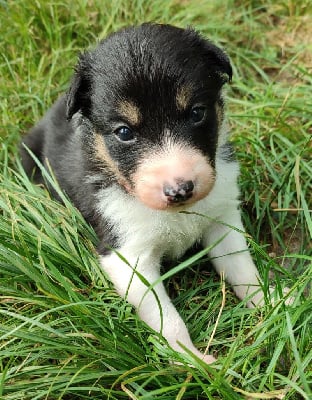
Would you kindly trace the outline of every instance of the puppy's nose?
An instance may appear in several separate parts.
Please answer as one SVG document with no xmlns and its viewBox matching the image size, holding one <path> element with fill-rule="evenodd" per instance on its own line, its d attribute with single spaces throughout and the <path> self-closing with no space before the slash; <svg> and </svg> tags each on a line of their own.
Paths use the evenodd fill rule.
<svg viewBox="0 0 312 400">
<path fill-rule="evenodd" d="M 177 185 L 171 185 L 167 183 L 165 183 L 163 187 L 163 191 L 168 200 L 169 203 L 179 203 L 183 202 L 192 197 L 192 193 L 194 188 L 194 183 L 191 181 L 186 181 L 180 180 L 175 184 Z"/>
</svg>

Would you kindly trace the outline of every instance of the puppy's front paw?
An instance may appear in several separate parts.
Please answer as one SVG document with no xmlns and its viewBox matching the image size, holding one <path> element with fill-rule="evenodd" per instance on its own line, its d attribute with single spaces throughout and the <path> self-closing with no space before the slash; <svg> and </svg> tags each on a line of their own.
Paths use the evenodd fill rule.
<svg viewBox="0 0 312 400">
<path fill-rule="evenodd" d="M 291 296 L 290 295 L 291 289 L 287 288 L 287 287 L 282 289 L 282 294 L 278 291 L 276 287 L 270 287 L 269 290 L 269 299 L 272 306 L 276 306 L 278 303 L 282 303 L 282 302 L 286 305 L 291 305 L 295 302 L 295 297 Z"/>
<path fill-rule="evenodd" d="M 207 364 L 211 364 L 217 361 L 217 359 L 211 355 L 202 353 L 194 347 L 186 349 L 190 351 L 191 351 L 192 354 L 203 361 Z M 183 354 L 188 353 L 186 354 L 190 356 L 192 355 L 187 352 L 189 351 L 181 350 L 181 346 L 178 350 L 177 348 L 175 349 Z"/>
<path fill-rule="evenodd" d="M 196 356 L 209 365 L 217 361 L 217 359 L 211 355 L 205 355 L 201 353 L 197 354 L 196 355 Z M 186 363 L 188 365 L 192 367 L 196 367 L 195 366 L 193 362 L 193 361 L 188 358 L 187 362 Z M 181 362 L 179 361 L 173 361 L 172 364 L 177 365 L 184 365 L 186 364 Z"/>
<path fill-rule="evenodd" d="M 279 294 L 276 288 L 274 287 L 270 287 L 269 290 L 269 301 L 273 306 L 278 304 L 277 303 L 284 300 L 285 305 L 291 305 L 295 302 L 295 297 L 289 295 L 289 294 L 291 290 L 290 289 L 286 287 L 287 288 L 282 289 L 282 298 Z M 265 300 L 264 295 L 262 291 L 260 293 L 259 291 L 247 302 L 247 306 L 250 308 L 260 307 L 265 305 Z"/>
<path fill-rule="evenodd" d="M 217 362 L 216 358 L 211 355 L 204 355 L 203 360 L 205 363 L 210 364 L 214 363 L 216 360 Z"/>
<path fill-rule="evenodd" d="M 162 343 L 155 337 L 150 337 L 151 341 L 160 354 L 164 354 L 171 359 L 171 364 L 178 365 L 186 365 L 193 366 L 197 364 L 193 360 L 199 359 L 203 361 L 207 364 L 212 364 L 218 360 L 210 354 L 206 354 L 198 350 L 192 343 L 188 343 L 188 346 L 186 346 L 180 342 Z M 180 353 L 175 356 L 172 350 L 177 353 Z M 177 361 L 177 359 L 181 359 L 184 361 Z M 169 354 L 167 353 L 169 349 Z"/>
</svg>

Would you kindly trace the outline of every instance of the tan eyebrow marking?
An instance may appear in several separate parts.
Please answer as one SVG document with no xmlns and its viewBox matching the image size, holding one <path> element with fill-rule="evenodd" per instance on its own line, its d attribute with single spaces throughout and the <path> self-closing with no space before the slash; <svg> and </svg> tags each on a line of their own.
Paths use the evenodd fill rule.
<svg viewBox="0 0 312 400">
<path fill-rule="evenodd" d="M 182 111 L 186 109 L 191 99 L 192 92 L 190 87 L 186 85 L 182 85 L 184 86 L 179 87 L 177 91 L 176 98 L 176 103 L 179 110 Z"/>
<path fill-rule="evenodd" d="M 132 102 L 128 100 L 123 100 L 119 102 L 118 106 L 118 110 L 121 115 L 122 116 L 132 125 L 138 125 L 141 121 L 142 118 L 141 113 L 138 107 Z"/>
</svg>

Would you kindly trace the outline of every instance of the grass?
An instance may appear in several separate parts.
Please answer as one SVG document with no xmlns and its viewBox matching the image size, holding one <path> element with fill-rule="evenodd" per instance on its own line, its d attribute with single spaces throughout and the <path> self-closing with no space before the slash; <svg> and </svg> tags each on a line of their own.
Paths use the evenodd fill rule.
<svg viewBox="0 0 312 400">
<path fill-rule="evenodd" d="M 152 2 L 116 0 L 63 2 L 39 0 L 35 2 L 0 2 L 0 106 L 1 110 L 0 241 L 0 398 L 5 400 L 108 399 L 310 399 L 312 374 L 311 318 L 312 234 L 311 202 L 312 184 L 311 143 L 312 123 L 311 81 L 311 46 L 312 6 L 308 0 L 272 1 L 157 0 Z M 151 20 L 185 26 L 192 25 L 226 49 L 234 65 L 234 82 L 228 90 L 230 120 L 234 141 L 241 164 L 242 211 L 255 260 L 267 287 L 273 275 L 278 289 L 287 285 L 297 295 L 293 307 L 288 307 L 282 302 L 255 310 L 246 309 L 226 286 L 225 305 L 218 320 L 222 302 L 222 283 L 210 268 L 206 255 L 189 256 L 168 273 L 167 287 L 188 326 L 195 343 L 204 350 L 216 327 L 209 350 L 219 357 L 216 365 L 206 366 L 199 360 L 193 360 L 194 368 L 188 367 L 187 358 L 173 352 L 138 319 L 129 305 L 118 297 L 99 268 L 95 251 L 96 236 L 68 201 L 64 207 L 55 202 L 46 191 L 31 184 L 19 166 L 16 151 L 17 141 L 66 88 L 78 53 L 111 31 L 126 25 Z M 178 360 L 182 365 L 169 364 L 170 359 Z"/>
</svg>

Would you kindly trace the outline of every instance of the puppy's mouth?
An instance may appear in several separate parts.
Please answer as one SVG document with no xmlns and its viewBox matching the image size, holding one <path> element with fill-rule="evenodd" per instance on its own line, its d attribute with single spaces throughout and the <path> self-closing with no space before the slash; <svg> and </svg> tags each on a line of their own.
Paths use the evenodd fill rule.
<svg viewBox="0 0 312 400">
<path fill-rule="evenodd" d="M 137 199 L 150 208 L 158 210 L 170 210 L 177 211 L 185 209 L 208 195 L 214 185 L 215 179 L 215 170 L 203 155 L 195 149 L 179 145 L 172 145 L 169 149 L 151 155 L 143 160 L 139 165 L 136 172 L 132 177 L 133 187 L 131 192 Z"/>
</svg>

